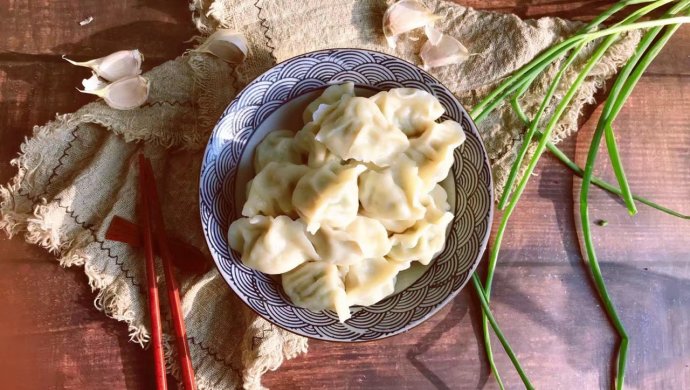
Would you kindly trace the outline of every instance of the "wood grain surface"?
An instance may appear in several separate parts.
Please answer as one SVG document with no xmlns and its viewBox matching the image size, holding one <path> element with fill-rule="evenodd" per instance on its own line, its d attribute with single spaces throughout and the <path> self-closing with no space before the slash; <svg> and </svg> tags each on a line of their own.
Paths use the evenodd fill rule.
<svg viewBox="0 0 690 390">
<path fill-rule="evenodd" d="M 580 254 L 576 230 L 579 181 L 549 156 L 543 159 L 511 221 L 496 274 L 492 304 L 495 314 L 534 383 L 541 389 L 608 389 L 616 337 L 600 306 Z M 154 0 L 122 1 L 84 0 L 0 0 L 0 183 L 5 183 L 16 173 L 9 163 L 34 125 L 47 122 L 57 113 L 72 112 L 92 99 L 73 90 L 85 75 L 59 59 L 62 53 L 79 60 L 126 48 L 140 48 L 146 55 L 146 69 L 179 55 L 189 44 L 182 43 L 194 34 L 186 1 Z M 151 353 L 128 341 L 126 326 L 107 318 L 93 307 L 93 294 L 81 269 L 61 269 L 49 253 L 24 243 L 21 237 L 0 238 L 0 389 L 147 389 L 153 386 Z M 601 267 L 614 301 L 631 336 L 626 384 L 633 389 L 690 389 L 690 221 L 683 221 L 639 205 L 640 213 L 631 218 L 618 200 L 600 191 L 591 192 L 591 217 L 608 221 L 607 227 L 593 226 Z M 272 389 L 382 388 L 387 389 L 454 389 L 497 388 L 487 366 L 480 339 L 480 312 L 473 290 L 465 289 L 449 306 L 412 332 L 379 342 L 353 345 L 312 341 L 308 354 L 285 363 L 279 371 L 266 374 L 264 384 Z M 681 28 L 644 76 L 615 125 L 624 163 L 634 192 L 690 214 L 690 27 Z M 588 21 L 612 1 L 469 0 L 461 4 L 532 18 L 552 15 Z M 582 164 L 600 107 L 583 119 L 583 129 L 561 147 Z M 496 342 L 498 365 L 509 388 L 522 388 L 521 383 Z M 614 181 L 603 149 L 598 174 Z M 81 27 L 78 21 L 93 15 L 93 23 Z"/>
</svg>

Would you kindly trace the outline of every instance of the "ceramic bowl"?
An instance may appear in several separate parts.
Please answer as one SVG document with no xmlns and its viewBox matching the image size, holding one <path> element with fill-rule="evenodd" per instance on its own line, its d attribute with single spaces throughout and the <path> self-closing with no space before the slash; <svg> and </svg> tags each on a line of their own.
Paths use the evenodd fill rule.
<svg viewBox="0 0 690 390">
<path fill-rule="evenodd" d="M 351 342 L 377 340 L 407 331 L 430 317 L 456 296 L 469 279 L 479 262 L 488 240 L 493 212 L 492 178 L 487 154 L 475 126 L 467 113 L 450 91 L 426 72 L 398 58 L 378 52 L 355 49 L 330 49 L 303 54 L 278 64 L 251 82 L 229 105 L 215 126 L 204 154 L 200 180 L 200 209 L 202 225 L 208 246 L 220 273 L 234 292 L 255 312 L 276 325 L 301 335 L 322 340 Z M 355 82 L 357 95 L 370 96 L 378 91 L 401 87 L 410 87 L 424 90 L 437 97 L 446 110 L 442 120 L 451 119 L 461 123 L 467 137 L 465 143 L 455 151 L 455 161 L 450 174 L 443 184 L 448 191 L 451 210 L 455 216 L 448 230 L 445 247 L 428 266 L 413 266 L 398 277 L 395 293 L 371 307 L 353 307 L 351 318 L 344 323 L 339 322 L 336 313 L 329 311 L 315 312 L 295 306 L 285 294 L 276 279 L 244 266 L 239 255 L 228 247 L 227 230 L 230 223 L 241 216 L 240 212 L 246 197 L 246 183 L 254 175 L 252 164 L 253 150 L 269 131 L 284 129 L 298 130 L 302 127 L 301 114 L 306 105 L 330 85 L 347 81 Z"/>
</svg>

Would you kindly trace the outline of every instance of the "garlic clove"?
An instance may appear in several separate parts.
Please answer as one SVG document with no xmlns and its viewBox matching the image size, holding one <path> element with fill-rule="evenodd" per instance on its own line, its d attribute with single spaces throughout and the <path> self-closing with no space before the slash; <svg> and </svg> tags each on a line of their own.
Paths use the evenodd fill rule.
<svg viewBox="0 0 690 390">
<path fill-rule="evenodd" d="M 244 61 L 249 51 L 248 44 L 243 35 L 227 29 L 219 29 L 211 35 L 198 47 L 192 51 L 211 54 L 231 64 L 238 64 Z"/>
<path fill-rule="evenodd" d="M 141 74 L 141 65 L 144 59 L 142 53 L 138 50 L 121 50 L 113 53 L 107 56 L 92 60 L 83 62 L 78 62 L 68 59 L 63 54 L 62 58 L 74 65 L 78 66 L 89 67 L 100 77 L 109 81 L 115 81 L 127 77 L 135 76 Z"/>
<path fill-rule="evenodd" d="M 107 83 L 102 80 L 98 76 L 95 72 L 92 72 L 92 76 L 88 79 L 83 79 L 82 82 L 85 91 L 92 91 L 96 90 L 101 89 L 107 86 Z"/>
<path fill-rule="evenodd" d="M 468 50 L 456 39 L 433 28 L 427 28 L 426 32 L 429 39 L 422 47 L 420 52 L 420 56 L 423 62 L 424 69 L 428 70 L 432 68 L 461 63 L 465 61 L 469 56 Z"/>
<path fill-rule="evenodd" d="M 432 45 L 436 45 L 440 42 L 443 35 L 443 33 L 441 32 L 433 26 L 432 25 L 428 25 L 424 27 L 425 34 Z"/>
<path fill-rule="evenodd" d="M 389 6 L 385 12 L 383 18 L 383 31 L 389 46 L 395 48 L 398 35 L 405 33 L 418 28 L 433 24 L 439 17 L 435 15 L 423 4 L 416 0 L 401 0 Z"/>
<path fill-rule="evenodd" d="M 103 98 L 106 103 L 112 108 L 120 110 L 127 110 L 139 107 L 147 101 L 149 90 L 149 81 L 141 76 L 133 76 L 118 80 L 99 89 L 93 90 L 79 90 L 79 92 L 93 94 Z"/>
</svg>

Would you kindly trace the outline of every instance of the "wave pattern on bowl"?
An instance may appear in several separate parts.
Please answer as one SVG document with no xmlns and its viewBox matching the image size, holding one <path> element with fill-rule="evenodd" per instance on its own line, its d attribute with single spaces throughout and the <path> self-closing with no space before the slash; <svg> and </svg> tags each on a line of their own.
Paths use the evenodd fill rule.
<svg viewBox="0 0 690 390">
<path fill-rule="evenodd" d="M 275 66 L 252 82 L 229 104 L 212 133 L 203 160 L 200 182 L 200 212 L 207 243 L 221 274 L 239 297 L 255 311 L 273 323 L 296 333 L 315 338 L 334 341 L 363 341 L 379 339 L 409 330 L 433 314 L 454 297 L 466 283 L 477 265 L 488 240 L 493 204 L 491 177 L 488 159 L 478 134 L 468 115 L 449 90 L 421 69 L 394 57 L 375 52 L 351 49 L 333 49 L 314 52 L 293 58 Z M 452 174 L 456 185 L 454 217 L 444 248 L 421 278 L 403 291 L 372 306 L 357 308 L 350 319 L 341 324 L 333 311 L 315 312 L 294 306 L 271 278 L 242 264 L 240 256 L 229 249 L 226 234 L 230 222 L 238 217 L 234 200 L 238 165 L 248 141 L 257 127 L 284 103 L 302 94 L 344 81 L 352 81 L 358 86 L 384 90 L 400 87 L 420 88 L 436 96 L 447 111 L 441 119 L 452 119 L 462 124 L 467 136 L 466 142 L 456 150 Z"/>
</svg>

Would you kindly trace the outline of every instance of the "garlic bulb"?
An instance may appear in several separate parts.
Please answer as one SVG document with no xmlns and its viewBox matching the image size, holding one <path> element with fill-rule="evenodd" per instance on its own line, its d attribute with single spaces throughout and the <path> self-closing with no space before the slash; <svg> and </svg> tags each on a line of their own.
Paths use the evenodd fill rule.
<svg viewBox="0 0 690 390">
<path fill-rule="evenodd" d="M 193 50 L 195 52 L 207 53 L 215 56 L 231 64 L 238 64 L 243 62 L 248 53 L 248 45 L 243 35 L 227 29 L 219 29 L 207 38 L 200 46 Z"/>
<path fill-rule="evenodd" d="M 456 39 L 446 34 L 444 34 L 432 27 L 428 27 L 424 29 L 429 40 L 421 47 L 420 56 L 423 62 L 424 69 L 428 70 L 432 68 L 461 63 L 465 61 L 469 56 L 468 50 Z"/>
<path fill-rule="evenodd" d="M 396 44 L 398 35 L 405 33 L 418 28 L 433 24 L 439 17 L 435 15 L 424 5 L 420 2 L 415 0 L 401 0 L 389 6 L 383 16 L 383 31 L 389 46 L 394 49 Z"/>
<path fill-rule="evenodd" d="M 106 103 L 112 108 L 120 110 L 127 110 L 139 107 L 147 101 L 149 90 L 149 84 L 148 80 L 141 76 L 134 76 L 121 79 L 98 89 L 88 89 L 87 85 L 91 87 L 97 84 L 91 80 L 94 78 L 84 80 L 82 83 L 86 88 L 79 92 L 93 94 L 103 98 Z"/>
<path fill-rule="evenodd" d="M 83 62 L 77 62 L 69 59 L 64 56 L 62 58 L 74 65 L 91 68 L 97 75 L 108 81 L 115 81 L 127 77 L 135 76 L 141 74 L 141 64 L 144 58 L 139 50 L 122 50 L 101 58 Z"/>
</svg>

